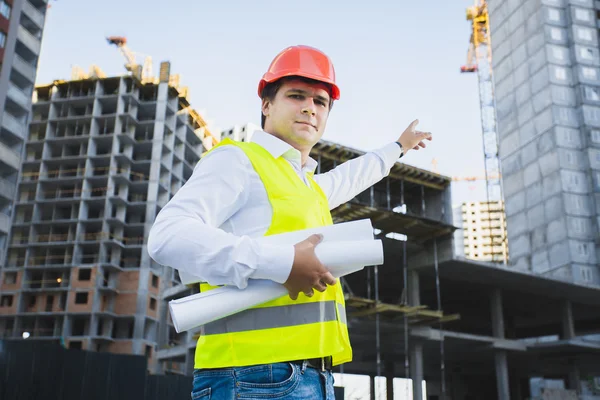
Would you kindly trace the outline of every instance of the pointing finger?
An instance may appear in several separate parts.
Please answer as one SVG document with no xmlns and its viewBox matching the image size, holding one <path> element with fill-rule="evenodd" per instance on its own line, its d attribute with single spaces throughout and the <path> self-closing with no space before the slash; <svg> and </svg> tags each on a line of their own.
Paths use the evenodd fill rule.
<svg viewBox="0 0 600 400">
<path fill-rule="evenodd" d="M 414 130 L 418 124 L 420 120 L 416 119 L 410 124 L 409 128 L 412 130 Z"/>
</svg>

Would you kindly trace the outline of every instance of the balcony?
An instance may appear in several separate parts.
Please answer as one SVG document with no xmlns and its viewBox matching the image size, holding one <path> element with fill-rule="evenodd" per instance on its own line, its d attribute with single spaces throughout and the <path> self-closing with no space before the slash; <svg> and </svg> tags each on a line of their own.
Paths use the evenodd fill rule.
<svg viewBox="0 0 600 400">
<path fill-rule="evenodd" d="M 40 54 L 41 43 L 40 39 L 37 38 L 30 33 L 23 27 L 19 26 L 18 30 L 17 39 L 32 52 L 36 55 Z"/>
<path fill-rule="evenodd" d="M 16 189 L 16 185 L 15 184 L 4 179 L 0 178 L 0 196 L 4 197 L 12 202 L 14 199 Z"/>
<path fill-rule="evenodd" d="M 19 154 L 10 148 L 4 143 L 0 142 L 0 161 L 5 164 L 17 170 L 21 169 L 20 168 L 20 154 Z"/>
<path fill-rule="evenodd" d="M 5 111 L 2 117 L 2 128 L 3 128 L 9 131 L 14 135 L 26 140 L 26 124 L 21 122 L 14 117 L 9 113 Z"/>
<path fill-rule="evenodd" d="M 10 226 L 10 217 L 7 215 L 1 212 L 0 213 L 0 232 L 8 233 Z"/>
<path fill-rule="evenodd" d="M 31 84 L 35 83 L 36 71 L 35 67 L 28 63 L 16 54 L 15 53 L 13 61 L 13 67 L 16 71 L 27 79 Z M 24 3 L 27 4 L 29 3 Z"/>
<path fill-rule="evenodd" d="M 33 6 L 29 1 L 24 1 L 22 8 L 22 12 L 38 26 L 40 30 L 44 28 L 44 15 Z"/>
<path fill-rule="evenodd" d="M 7 95 L 16 103 L 23 108 L 24 111 L 28 112 L 30 108 L 31 104 L 31 97 L 27 95 L 24 91 L 20 89 L 16 86 L 10 83 L 9 82 L 8 87 Z"/>
</svg>

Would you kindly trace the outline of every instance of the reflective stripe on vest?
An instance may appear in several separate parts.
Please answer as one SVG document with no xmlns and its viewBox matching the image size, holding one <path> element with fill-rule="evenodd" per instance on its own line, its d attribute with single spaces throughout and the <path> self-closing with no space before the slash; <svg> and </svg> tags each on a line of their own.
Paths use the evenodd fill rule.
<svg viewBox="0 0 600 400">
<path fill-rule="evenodd" d="M 328 287 L 324 293 L 316 291 L 311 299 L 300 293 L 296 301 L 287 295 L 214 322 L 204 326 L 198 339 L 195 356 L 195 368 L 216 368 L 255 365 L 331 356 L 335 366 L 352 360 L 352 352 L 347 329 L 344 294 L 338 279 L 336 284 Z M 287 232 L 329 225 L 333 224 L 327 197 L 309 173 L 306 177 L 311 186 L 305 183 L 284 157 L 275 158 L 266 150 L 255 143 L 241 143 L 225 139 L 212 150 L 225 145 L 236 146 L 245 153 L 264 186 L 272 211 L 272 219 L 265 236 Z M 215 287 L 203 282 L 200 286 L 202 291 L 211 290 Z"/>
<path fill-rule="evenodd" d="M 325 301 L 275 307 L 250 309 L 231 316 L 227 318 L 215 321 L 204 326 L 201 334 L 208 335 L 239 332 L 293 326 L 322 322 L 336 321 L 337 317 L 336 312 L 336 308 L 341 321 L 346 325 L 346 315 L 344 306 L 333 301 Z"/>
</svg>

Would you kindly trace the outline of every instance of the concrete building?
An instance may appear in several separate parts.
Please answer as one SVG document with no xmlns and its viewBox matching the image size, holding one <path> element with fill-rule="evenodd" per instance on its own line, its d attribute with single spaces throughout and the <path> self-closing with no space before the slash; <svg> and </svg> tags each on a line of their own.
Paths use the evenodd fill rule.
<svg viewBox="0 0 600 400">
<path fill-rule="evenodd" d="M 468 202 L 456 207 L 454 221 L 455 225 L 461 227 L 455 234 L 456 249 L 458 254 L 470 259 L 481 261 L 500 262 L 508 262 L 508 246 L 506 236 L 506 223 L 504 211 L 503 202 L 498 201 L 496 202 Z"/>
<path fill-rule="evenodd" d="M 261 130 L 261 127 L 252 123 L 248 123 L 244 125 L 236 125 L 228 130 L 223 131 L 221 134 L 221 139 L 229 138 L 230 139 L 236 141 L 246 142 L 251 140 L 253 133 L 257 130 Z"/>
<path fill-rule="evenodd" d="M 145 243 L 156 214 L 189 178 L 204 149 L 202 139 L 212 140 L 203 120 L 190 106 L 186 98 L 168 83 L 168 63 L 162 63 L 160 82 L 143 84 L 133 77 L 118 77 L 72 81 L 57 81 L 49 85 L 36 87 L 30 127 L 21 173 L 8 252 L 0 283 L 0 337 L 62 341 L 70 348 L 147 355 L 151 369 L 161 324 L 167 321 L 166 310 L 160 306 L 160 293 L 179 282 L 172 269 L 158 265 L 149 258 Z"/>
<path fill-rule="evenodd" d="M 599 263 L 600 189 L 600 60 L 598 40 L 599 2 L 591 0 L 489 0 L 489 5 L 499 142 L 511 263 L 518 269 L 572 282 L 600 285 Z"/>
<path fill-rule="evenodd" d="M 32 93 L 35 81 L 47 6 L 47 0 L 0 0 L 0 266 L 4 261 L 7 241 L 11 226 L 10 222 L 16 194 L 16 188 L 30 114 Z"/>
</svg>

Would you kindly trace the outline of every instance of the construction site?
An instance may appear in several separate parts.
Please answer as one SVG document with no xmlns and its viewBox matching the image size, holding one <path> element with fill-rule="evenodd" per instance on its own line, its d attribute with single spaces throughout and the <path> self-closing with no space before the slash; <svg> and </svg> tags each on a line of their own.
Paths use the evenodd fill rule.
<svg viewBox="0 0 600 400">
<path fill-rule="evenodd" d="M 600 129 L 600 58 L 598 40 L 599 3 L 592 1 L 480 0 L 466 10 L 466 22 L 472 27 L 466 62 L 456 73 L 472 74 L 472 85 L 479 88 L 485 176 L 455 177 L 397 162 L 388 176 L 348 202 L 332 210 L 333 223 L 370 219 L 377 239 L 383 240 L 384 262 L 341 278 L 345 296 L 348 328 L 353 349 L 353 361 L 334 368 L 334 373 L 369 376 L 368 399 L 600 399 Z M 150 375 L 192 376 L 194 369 L 194 351 L 202 327 L 178 333 L 169 314 L 169 302 L 199 292 L 198 284 L 184 285 L 176 269 L 158 264 L 149 256 L 146 243 L 156 215 L 189 179 L 202 155 L 225 138 L 247 142 L 258 126 L 250 124 L 216 132 L 190 103 L 188 90 L 164 60 L 155 77 L 150 56 L 140 63 L 124 37 L 108 37 L 106 42 L 124 55 L 126 74 L 108 77 L 96 64 L 87 71 L 74 66 L 70 80 L 59 80 L 32 88 L 31 118 L 19 126 L 11 113 L 16 88 L 0 98 L 0 134 L 12 141 L 0 140 L 0 189 L 0 206 L 11 222 L 0 233 L 0 268 L 0 340 L 57 343 L 68 349 L 142 356 Z M 326 172 L 365 152 L 322 139 L 312 150 L 311 157 L 318 161 L 317 174 Z M 454 204 L 450 189 L 462 181 L 482 181 L 486 186 L 486 200 Z M 0 90 L 21 75 L 6 73 L 11 53 L 7 51 L 0 76 Z M 410 393 L 395 389 L 394 378 L 409 378 Z M 24 0 L 24 13 L 33 14 L 34 1 Z M 18 166 L 8 159 L 21 148 Z M 24 68 L 18 54 L 13 68 Z M 21 49 L 29 38 L 20 33 Z M 377 389 L 380 377 L 386 378 L 383 388 Z"/>
</svg>

